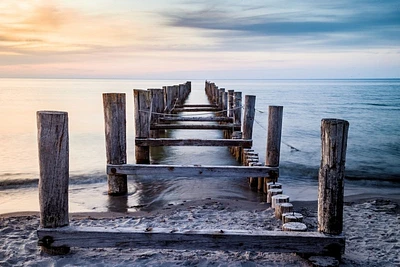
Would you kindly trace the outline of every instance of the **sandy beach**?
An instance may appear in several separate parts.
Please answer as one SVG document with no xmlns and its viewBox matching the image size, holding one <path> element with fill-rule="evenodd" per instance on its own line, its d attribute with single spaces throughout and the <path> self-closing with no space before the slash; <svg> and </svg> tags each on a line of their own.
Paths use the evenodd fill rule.
<svg viewBox="0 0 400 267">
<path fill-rule="evenodd" d="M 67 255 L 61 256 L 50 256 L 41 252 L 37 244 L 36 230 L 39 226 L 38 212 L 20 212 L 0 215 L 0 266 L 7 266 L 313 266 L 312 260 L 307 260 L 295 254 L 263 253 L 256 251 L 246 251 L 236 252 L 230 251 L 182 250 L 168 250 L 101 248 L 71 248 L 71 252 Z M 248 230 L 257 229 L 280 231 L 281 221 L 274 218 L 273 210 L 265 203 L 258 203 L 246 201 L 235 201 L 216 199 L 205 199 L 200 201 L 189 201 L 166 206 L 149 212 L 145 211 L 129 213 L 78 213 L 70 214 L 70 225 L 81 226 L 140 227 L 157 227 L 177 229 L 244 229 Z M 385 196 L 367 195 L 347 196 L 344 208 L 344 231 L 346 238 L 346 251 L 339 266 L 400 266 L 400 197 L 396 195 Z M 305 217 L 305 223 L 310 231 L 316 231 L 317 225 L 317 204 L 314 200 L 307 202 L 293 202 L 296 211 L 301 212 Z M 320 266 L 337 266 L 338 262 L 332 258 L 325 258 Z"/>
</svg>

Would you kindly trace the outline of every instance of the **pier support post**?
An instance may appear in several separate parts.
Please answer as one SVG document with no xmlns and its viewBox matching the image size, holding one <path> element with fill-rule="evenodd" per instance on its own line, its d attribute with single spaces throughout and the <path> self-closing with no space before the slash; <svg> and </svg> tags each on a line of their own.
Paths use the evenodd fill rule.
<svg viewBox="0 0 400 267">
<path fill-rule="evenodd" d="M 279 167 L 280 158 L 281 136 L 282 129 L 283 113 L 283 106 L 269 106 L 268 127 L 266 157 L 266 166 L 273 167 Z M 272 178 L 273 181 L 276 182 L 280 173 L 276 173 L 275 177 Z"/>
<path fill-rule="evenodd" d="M 37 111 L 37 131 L 40 175 L 39 182 L 40 227 L 44 228 L 56 228 L 69 225 L 68 202 L 69 170 L 69 145 L 68 122 L 68 112 L 46 111 Z M 51 247 L 51 243 L 45 243 L 40 243 L 43 252 L 55 255 L 65 254 L 70 251 L 70 247 Z"/>
<path fill-rule="evenodd" d="M 231 117 L 233 117 L 233 113 L 234 101 L 234 90 L 228 90 L 228 115 L 226 116 Z"/>
<path fill-rule="evenodd" d="M 337 235 L 341 234 L 343 229 L 343 209 L 344 187 L 344 177 L 347 142 L 349 124 L 346 120 L 332 119 L 323 119 L 321 122 L 321 130 L 322 152 L 321 163 L 319 173 L 318 207 L 318 231 L 328 234 Z"/>
<path fill-rule="evenodd" d="M 150 128 L 151 120 L 152 104 L 151 93 L 150 91 L 134 89 L 134 109 L 135 131 L 135 138 L 150 138 Z M 150 150 L 148 146 L 135 146 L 135 156 L 137 164 L 150 164 Z M 167 89 L 174 88 L 172 87 L 167 87 Z"/>
<path fill-rule="evenodd" d="M 126 95 L 123 93 L 103 93 L 103 101 L 105 125 L 106 152 L 107 164 L 127 164 L 126 141 Z M 108 174 L 108 195 L 123 195 L 127 193 L 127 175 Z"/>
<path fill-rule="evenodd" d="M 255 110 L 256 96 L 252 95 L 246 95 L 245 98 L 244 114 L 243 125 L 243 130 L 242 128 L 243 134 L 243 139 L 252 139 L 253 127 L 255 114 Z"/>
<path fill-rule="evenodd" d="M 234 92 L 234 112 L 233 110 L 234 122 L 236 124 L 241 124 L 241 116 L 242 96 L 242 92 Z"/>
<path fill-rule="evenodd" d="M 147 89 L 151 92 L 152 102 L 152 106 L 151 123 L 153 124 L 155 123 L 159 123 L 159 118 L 163 116 L 162 113 L 163 113 L 165 108 L 164 99 L 164 90 L 162 89 Z M 164 132 L 164 130 L 153 130 L 150 132 L 150 136 L 155 138 L 159 137 L 160 133 Z"/>
</svg>

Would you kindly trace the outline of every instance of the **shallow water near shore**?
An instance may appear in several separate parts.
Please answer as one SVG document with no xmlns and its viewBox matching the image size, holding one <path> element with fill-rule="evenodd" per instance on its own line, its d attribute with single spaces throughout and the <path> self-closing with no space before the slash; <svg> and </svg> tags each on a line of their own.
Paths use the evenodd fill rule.
<svg viewBox="0 0 400 267">
<path fill-rule="evenodd" d="M 148 89 L 181 83 L 186 81 L 162 80 L 145 81 L 141 80 L 80 80 L 0 79 L 0 124 L 7 126 L 0 128 L 0 213 L 27 210 L 38 210 L 37 184 L 38 172 L 36 129 L 36 110 L 61 110 L 69 112 L 70 130 L 70 211 L 91 211 L 134 210 L 187 200 L 193 200 L 209 198 L 244 199 L 262 202 L 262 196 L 250 190 L 245 179 L 196 179 L 189 177 L 178 177 L 172 181 L 159 177 L 150 181 L 131 177 L 129 181 L 129 193 L 128 197 L 108 198 L 105 170 L 105 151 L 102 92 L 125 92 L 127 96 L 128 162 L 134 164 L 134 150 L 132 88 Z M 261 161 L 265 159 L 265 149 L 268 105 L 284 105 L 284 113 L 281 155 L 281 181 L 284 185 L 284 191 L 294 200 L 315 200 L 317 196 L 317 176 L 320 158 L 320 122 L 322 118 L 332 117 L 349 120 L 350 126 L 346 167 L 346 177 L 345 190 L 346 195 L 375 192 L 394 194 L 400 190 L 400 138 L 398 134 L 400 130 L 400 80 L 213 80 L 219 87 L 256 95 L 256 119 L 253 132 L 254 148 L 260 155 Z M 166 147 L 152 149 L 152 162 L 161 164 L 237 165 L 226 148 L 192 147 Z M 180 138 L 222 138 L 220 131 L 191 131 L 175 130 L 167 132 L 168 136 Z M 192 81 L 192 91 L 186 103 L 207 103 L 204 91 L 204 81 Z"/>
</svg>

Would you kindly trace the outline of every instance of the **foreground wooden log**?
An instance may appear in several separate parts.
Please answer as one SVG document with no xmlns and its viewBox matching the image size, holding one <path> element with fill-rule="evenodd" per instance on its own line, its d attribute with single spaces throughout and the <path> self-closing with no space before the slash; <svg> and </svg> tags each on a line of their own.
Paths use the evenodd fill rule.
<svg viewBox="0 0 400 267">
<path fill-rule="evenodd" d="M 322 156 L 319 174 L 318 207 L 318 231 L 330 234 L 341 234 L 343 227 L 343 209 L 344 187 L 344 177 L 347 142 L 349 124 L 346 120 L 330 119 L 322 119 L 321 124 Z"/>
<path fill-rule="evenodd" d="M 105 93 L 103 96 L 103 101 L 105 125 L 106 154 L 107 164 L 124 164 L 127 162 L 126 145 L 126 95 L 123 93 Z M 108 184 L 108 195 L 123 195 L 127 193 L 127 179 L 126 175 L 118 175 L 110 174 L 107 176 Z"/>
<path fill-rule="evenodd" d="M 69 225 L 68 202 L 69 170 L 69 144 L 68 121 L 68 113 L 64 112 L 50 111 L 38 111 L 37 114 L 38 145 L 40 174 L 39 179 L 39 194 L 40 216 L 40 226 L 44 228 L 53 228 L 65 226 Z M 63 245 L 50 248 L 43 244 L 42 249 L 45 253 L 54 254 L 64 254 L 69 252 L 69 247 Z"/>
<path fill-rule="evenodd" d="M 316 232 L 299 233 L 293 232 L 269 231 L 256 231 L 234 230 L 219 229 L 213 230 L 186 230 L 158 228 L 137 229 L 127 228 L 83 227 L 65 227 L 60 229 L 39 229 L 37 233 L 40 240 L 46 241 L 49 246 L 94 247 L 120 247 L 124 248 L 131 247 L 137 249 L 171 249 L 184 250 L 191 249 L 239 251 L 256 250 L 254 251 L 289 253 L 295 252 L 300 253 L 311 253 L 314 255 L 329 255 L 338 251 L 344 253 L 344 236 L 331 236 Z"/>
</svg>

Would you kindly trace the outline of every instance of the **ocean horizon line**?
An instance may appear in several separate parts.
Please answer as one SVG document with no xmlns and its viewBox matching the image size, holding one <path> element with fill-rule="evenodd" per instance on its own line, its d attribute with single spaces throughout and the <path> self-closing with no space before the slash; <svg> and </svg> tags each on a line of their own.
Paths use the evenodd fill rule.
<svg viewBox="0 0 400 267">
<path fill-rule="evenodd" d="M 207 79 L 197 78 L 193 79 L 181 78 L 131 78 L 127 77 L 123 78 L 119 77 L 0 77 L 0 79 L 12 79 L 16 80 L 21 79 L 44 80 L 137 80 L 141 81 L 158 80 L 172 81 L 175 80 L 198 81 L 205 81 L 205 80 L 209 81 L 218 80 L 222 81 L 227 80 L 248 80 L 271 81 L 330 81 L 328 80 L 336 81 L 345 80 L 349 81 L 372 80 L 370 81 L 379 80 L 392 80 L 390 81 L 400 80 L 400 77 L 393 77 L 381 78 L 377 77 L 359 78 L 217 78 Z"/>
</svg>

